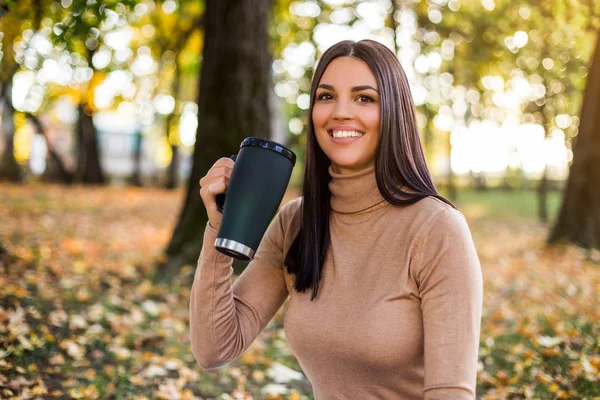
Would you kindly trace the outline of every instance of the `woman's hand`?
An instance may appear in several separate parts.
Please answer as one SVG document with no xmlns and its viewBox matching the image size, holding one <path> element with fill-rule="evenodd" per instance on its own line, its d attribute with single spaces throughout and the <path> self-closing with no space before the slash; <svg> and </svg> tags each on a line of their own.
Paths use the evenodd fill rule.
<svg viewBox="0 0 600 400">
<path fill-rule="evenodd" d="M 201 178 L 199 182 L 200 188 L 200 195 L 207 211 L 209 222 L 214 229 L 218 230 L 220 226 L 222 218 L 222 213 L 217 210 L 216 199 L 217 195 L 226 191 L 232 171 L 235 162 L 231 158 L 223 157 L 216 161 L 204 177 Z"/>
</svg>

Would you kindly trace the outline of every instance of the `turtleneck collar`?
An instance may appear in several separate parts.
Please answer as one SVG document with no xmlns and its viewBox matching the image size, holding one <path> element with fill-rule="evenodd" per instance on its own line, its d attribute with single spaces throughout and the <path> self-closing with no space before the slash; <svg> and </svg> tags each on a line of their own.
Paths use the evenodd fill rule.
<svg viewBox="0 0 600 400">
<path fill-rule="evenodd" d="M 331 208 L 336 212 L 346 214 L 355 214 L 366 210 L 386 201 L 380 193 L 377 185 L 375 171 L 375 164 L 356 172 L 343 174 L 334 172 L 332 166 L 329 166 L 328 171 L 332 179 L 329 183 L 329 189 L 331 193 Z"/>
</svg>

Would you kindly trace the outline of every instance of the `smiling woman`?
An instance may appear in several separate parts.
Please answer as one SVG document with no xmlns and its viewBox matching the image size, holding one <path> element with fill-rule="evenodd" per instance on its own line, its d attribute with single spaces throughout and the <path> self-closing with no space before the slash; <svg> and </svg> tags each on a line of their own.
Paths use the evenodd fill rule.
<svg viewBox="0 0 600 400">
<path fill-rule="evenodd" d="M 196 359 L 204 368 L 215 368 L 238 357 L 252 342 L 289 296 L 284 322 L 285 337 L 312 385 L 316 399 L 474 399 L 483 290 L 480 264 L 465 217 L 436 192 L 422 152 L 409 85 L 398 59 L 386 46 L 371 40 L 339 42 L 324 53 L 316 68 L 311 86 L 305 170 L 302 197 L 285 205 L 268 228 L 253 259 L 232 287 L 230 280 L 232 259 L 216 251 L 213 245 L 218 231 L 207 224 L 190 303 L 190 327 L 192 347 Z M 208 193 L 211 182 L 218 182 L 219 192 L 225 191 L 233 162 L 227 159 L 217 161 L 204 178 L 203 200 L 207 209 L 213 209 L 215 192 Z"/>
</svg>

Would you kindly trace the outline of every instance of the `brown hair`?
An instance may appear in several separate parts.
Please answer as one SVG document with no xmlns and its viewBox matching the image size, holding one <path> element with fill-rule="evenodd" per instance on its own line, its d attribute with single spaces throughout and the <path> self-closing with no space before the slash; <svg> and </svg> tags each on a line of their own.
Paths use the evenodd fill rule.
<svg viewBox="0 0 600 400">
<path fill-rule="evenodd" d="M 330 161 L 317 143 L 312 118 L 316 89 L 326 68 L 332 60 L 338 57 L 355 57 L 366 62 L 376 79 L 379 88 L 381 109 L 380 118 L 381 136 L 375 158 L 375 169 L 378 188 L 381 194 L 389 203 L 399 206 L 409 205 L 429 196 L 435 197 L 454 207 L 451 202 L 439 195 L 432 181 L 422 149 L 416 119 L 415 110 L 408 81 L 399 61 L 393 52 L 381 43 L 371 40 L 362 40 L 358 42 L 347 40 L 331 46 L 320 58 L 313 76 L 310 94 L 309 121 L 307 141 L 301 220 L 301 227 L 285 258 L 285 262 L 288 272 L 295 274 L 294 289 L 300 293 L 312 288 L 312 301 L 317 295 L 323 265 L 330 243 L 329 219 L 331 194 L 328 187 L 331 177 L 328 172 Z M 407 192 L 400 189 L 404 186 L 409 187 L 413 191 Z"/>
</svg>

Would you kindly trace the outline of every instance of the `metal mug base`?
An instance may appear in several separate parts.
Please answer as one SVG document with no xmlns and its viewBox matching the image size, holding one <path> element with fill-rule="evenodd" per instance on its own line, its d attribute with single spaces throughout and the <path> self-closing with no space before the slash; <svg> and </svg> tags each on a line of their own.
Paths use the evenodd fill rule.
<svg viewBox="0 0 600 400">
<path fill-rule="evenodd" d="M 226 255 L 237 259 L 245 261 L 249 261 L 253 259 L 255 252 L 256 251 L 243 244 L 229 239 L 221 238 L 217 238 L 214 245 L 217 250 Z"/>
</svg>

